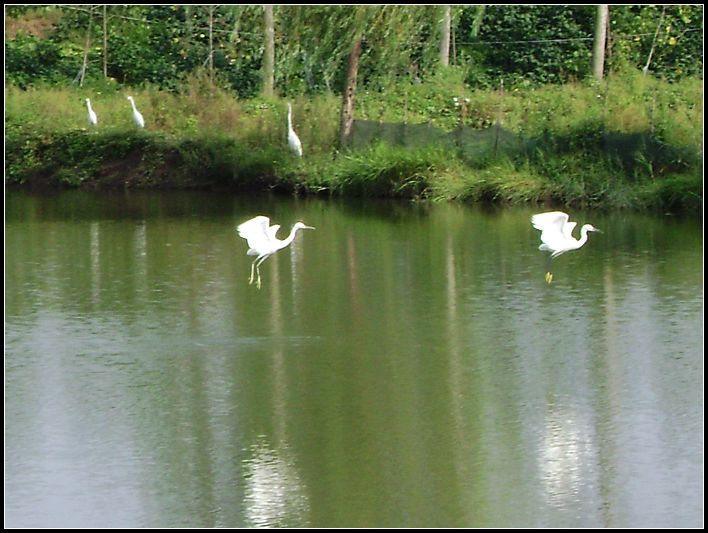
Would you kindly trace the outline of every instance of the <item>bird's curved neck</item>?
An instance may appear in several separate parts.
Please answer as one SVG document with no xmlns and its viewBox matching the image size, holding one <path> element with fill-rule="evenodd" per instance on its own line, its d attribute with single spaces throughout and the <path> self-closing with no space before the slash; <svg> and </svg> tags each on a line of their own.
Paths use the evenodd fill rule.
<svg viewBox="0 0 708 533">
<path fill-rule="evenodd" d="M 580 233 L 580 239 L 576 242 L 578 242 L 578 247 L 584 245 L 588 238 L 588 230 L 586 227 L 582 227 Z"/>
<path fill-rule="evenodd" d="M 294 239 L 299 228 L 297 226 L 293 226 L 287 238 L 282 241 L 280 247 L 283 248 L 289 245 Z"/>
<path fill-rule="evenodd" d="M 137 110 L 136 108 L 136 104 L 135 106 L 134 100 L 131 99 L 130 102 L 133 110 L 135 111 Z"/>
<path fill-rule="evenodd" d="M 291 106 L 288 106 L 288 128 L 292 130 L 292 113 Z"/>
</svg>

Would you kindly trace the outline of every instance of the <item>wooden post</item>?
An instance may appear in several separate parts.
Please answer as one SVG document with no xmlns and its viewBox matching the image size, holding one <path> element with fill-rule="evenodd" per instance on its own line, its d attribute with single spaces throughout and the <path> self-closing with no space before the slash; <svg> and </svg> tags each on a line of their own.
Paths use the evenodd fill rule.
<svg viewBox="0 0 708 533">
<path fill-rule="evenodd" d="M 504 93 L 504 88 L 503 77 L 500 81 L 500 101 L 497 112 L 497 117 L 495 127 L 495 137 L 494 144 L 493 153 L 495 157 L 497 156 L 498 146 L 500 134 L 502 119 L 502 109 Z"/>
</svg>

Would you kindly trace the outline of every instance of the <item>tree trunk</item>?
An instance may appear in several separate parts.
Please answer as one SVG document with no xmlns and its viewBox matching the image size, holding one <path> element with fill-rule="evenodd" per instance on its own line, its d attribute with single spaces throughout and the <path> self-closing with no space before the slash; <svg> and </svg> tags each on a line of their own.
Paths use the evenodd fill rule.
<svg viewBox="0 0 708 533">
<path fill-rule="evenodd" d="M 665 16 L 666 6 L 664 6 L 661 15 L 660 20 L 657 26 L 650 51 L 645 65 L 642 70 L 645 76 L 648 72 L 650 64 L 655 48 L 658 35 Z"/>
<path fill-rule="evenodd" d="M 451 5 L 443 5 L 443 16 L 441 24 L 440 54 L 440 66 L 449 66 L 450 39 L 451 29 Z"/>
<path fill-rule="evenodd" d="M 354 117 L 354 110 L 355 98 L 359 61 L 361 54 L 361 45 L 362 39 L 361 35 L 356 35 L 353 45 L 348 57 L 348 64 L 346 81 L 344 89 L 340 119 L 340 129 L 339 142 L 340 148 L 344 148 L 349 144 Z"/>
<path fill-rule="evenodd" d="M 107 64 L 108 60 L 107 56 L 108 52 L 107 23 L 107 5 L 104 5 L 103 8 L 103 68 L 104 78 L 108 78 L 107 71 Z"/>
<path fill-rule="evenodd" d="M 481 25 L 484 17 L 486 5 L 477 5 L 475 11 L 473 19 L 472 24 L 470 35 L 472 38 L 477 39 L 481 29 Z"/>
<path fill-rule="evenodd" d="M 192 11 L 190 5 L 184 5 L 185 13 L 185 18 L 186 34 L 191 41 L 192 35 Z"/>
<path fill-rule="evenodd" d="M 214 81 L 213 55 L 213 18 L 214 6 L 209 6 L 209 59 L 209 72 L 210 82 L 213 87 Z"/>
<path fill-rule="evenodd" d="M 263 62 L 263 95 L 267 97 L 274 97 L 274 70 L 275 58 L 274 35 L 274 28 L 273 5 L 264 5 L 265 13 L 265 46 Z"/>
<path fill-rule="evenodd" d="M 607 34 L 607 30 L 609 15 L 609 9 L 608 5 L 598 5 L 597 9 L 593 55 L 593 75 L 598 80 L 602 80 L 604 72 L 605 54 Z"/>
<path fill-rule="evenodd" d="M 454 25 L 451 29 L 451 43 L 452 55 L 452 59 L 451 61 L 453 65 L 457 65 L 456 41 L 456 35 Z"/>
<path fill-rule="evenodd" d="M 93 5 L 89 11 L 89 19 L 87 28 L 85 45 L 82 66 L 79 73 L 79 86 L 82 87 L 87 67 L 88 55 L 90 47 L 91 27 L 92 23 L 93 9 Z"/>
</svg>

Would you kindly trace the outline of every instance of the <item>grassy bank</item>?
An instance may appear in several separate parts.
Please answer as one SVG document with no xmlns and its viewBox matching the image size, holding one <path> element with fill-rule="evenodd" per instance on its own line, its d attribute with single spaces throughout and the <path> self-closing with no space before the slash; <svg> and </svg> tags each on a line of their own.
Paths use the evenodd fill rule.
<svg viewBox="0 0 708 533">
<path fill-rule="evenodd" d="M 306 152 L 301 160 L 290 155 L 286 143 L 286 106 L 284 100 L 238 100 L 223 92 L 209 90 L 197 79 L 178 94 L 147 90 L 132 93 L 147 122 L 145 131 L 134 128 L 126 93 L 110 87 L 95 89 L 6 89 L 6 183 L 33 186 L 228 188 L 233 189 L 272 189 L 308 193 L 505 202 L 512 203 L 550 201 L 559 204 L 614 208 L 653 208 L 675 211 L 700 211 L 702 207 L 702 85 L 699 79 L 672 86 L 644 76 L 627 75 L 599 84 L 587 83 L 511 92 L 472 92 L 451 76 L 420 85 L 399 85 L 377 94 L 362 92 L 358 98 L 357 118 L 387 122 L 430 123 L 447 132 L 461 125 L 485 129 L 499 123 L 519 141 L 513 149 L 486 150 L 474 155 L 454 145 L 406 146 L 375 143 L 352 151 L 336 152 L 339 98 L 332 96 L 293 99 L 294 124 Z M 88 128 L 84 100 L 89 96 L 99 117 L 98 129 Z"/>
</svg>

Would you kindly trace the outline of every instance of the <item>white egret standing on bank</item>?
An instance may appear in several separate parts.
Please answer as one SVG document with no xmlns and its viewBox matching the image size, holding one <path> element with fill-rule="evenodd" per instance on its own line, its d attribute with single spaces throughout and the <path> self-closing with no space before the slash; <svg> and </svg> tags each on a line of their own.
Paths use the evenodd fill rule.
<svg viewBox="0 0 708 533">
<path fill-rule="evenodd" d="M 292 126 L 292 107 L 290 103 L 288 103 L 288 143 L 290 148 L 297 156 L 302 157 L 303 152 L 301 142 L 299 138 L 294 130 Z"/>
<path fill-rule="evenodd" d="M 90 98 L 86 98 L 85 100 L 87 105 L 88 111 L 88 121 L 90 126 L 97 126 L 97 122 L 98 122 L 96 113 L 94 111 L 91 106 Z"/>
<path fill-rule="evenodd" d="M 133 113 L 133 119 L 137 126 L 144 129 L 145 124 L 144 119 L 141 113 L 137 109 L 134 100 L 132 96 L 128 96 L 127 98 L 130 102 L 132 107 Z"/>
<path fill-rule="evenodd" d="M 261 281 L 259 269 L 260 264 L 271 255 L 283 248 L 289 245 L 293 241 L 298 230 L 303 229 L 316 229 L 301 222 L 295 223 L 288 237 L 284 240 L 280 240 L 275 236 L 281 225 L 276 225 L 270 226 L 269 218 L 265 216 L 257 216 L 239 225 L 237 229 L 239 236 L 247 240 L 249 247 L 247 255 L 256 257 L 251 266 L 251 274 L 249 280 L 249 284 L 254 283 L 254 268 L 257 275 L 256 286 L 260 289 L 261 285 Z"/>
<path fill-rule="evenodd" d="M 566 252 L 578 249 L 584 245 L 588 238 L 588 232 L 599 232 L 601 231 L 590 224 L 586 224 L 582 226 L 580 231 L 581 235 L 580 239 L 576 239 L 572 236 L 572 232 L 577 223 L 568 221 L 569 215 L 563 212 L 557 211 L 532 215 L 531 220 L 533 227 L 541 231 L 541 239 L 542 243 L 539 247 L 539 250 L 552 252 L 548 259 L 547 271 L 545 276 L 547 283 L 551 283 L 553 276 L 551 269 L 551 259 L 556 257 Z"/>
</svg>

